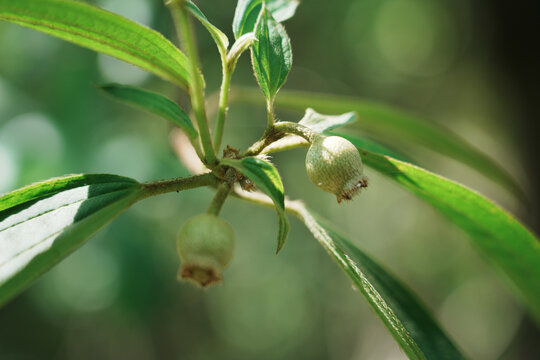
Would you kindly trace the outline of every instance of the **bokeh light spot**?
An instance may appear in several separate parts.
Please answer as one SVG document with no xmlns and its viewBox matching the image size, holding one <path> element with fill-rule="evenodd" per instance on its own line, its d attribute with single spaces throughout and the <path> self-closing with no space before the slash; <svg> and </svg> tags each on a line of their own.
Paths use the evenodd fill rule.
<svg viewBox="0 0 540 360">
<path fill-rule="evenodd" d="M 16 159 L 15 154 L 8 148 L 4 146 L 0 143 L 0 167 L 1 171 L 0 182 L 0 193 L 3 193 L 12 190 L 16 185 L 19 173 L 19 168 Z"/>
<path fill-rule="evenodd" d="M 135 136 L 127 136 L 116 137 L 111 139 L 95 152 L 95 158 L 93 168 L 95 172 L 106 173 L 120 174 L 129 176 L 141 181 L 150 180 L 154 171 L 153 163 L 154 159 L 148 141 Z"/>
<path fill-rule="evenodd" d="M 38 159 L 48 162 L 56 162 L 61 159 L 64 146 L 63 136 L 50 118 L 41 113 L 26 113 L 13 118 L 0 128 L 0 143 L 10 148 L 20 156 L 25 158 Z"/>
</svg>

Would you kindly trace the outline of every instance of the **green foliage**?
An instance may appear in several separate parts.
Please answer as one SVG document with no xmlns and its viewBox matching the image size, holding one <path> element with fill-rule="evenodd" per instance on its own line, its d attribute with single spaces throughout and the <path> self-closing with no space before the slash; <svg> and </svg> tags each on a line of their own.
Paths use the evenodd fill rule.
<svg viewBox="0 0 540 360">
<path fill-rule="evenodd" d="M 229 46 L 229 41 L 226 35 L 220 30 L 210 23 L 206 17 L 195 4 L 191 1 L 187 1 L 187 7 L 191 14 L 198 19 L 201 23 L 208 31 L 214 40 L 222 58 L 222 59 L 226 59 L 228 44 Z"/>
<path fill-rule="evenodd" d="M 471 237 L 474 246 L 482 251 L 487 258 L 504 272 L 517 288 L 536 317 L 540 322 L 540 284 L 537 280 L 540 275 L 540 242 L 528 229 L 511 215 L 495 204 L 481 195 L 461 185 L 413 165 L 388 157 L 366 151 L 362 151 L 364 162 L 369 166 L 389 177 L 439 210 L 453 222 L 467 232 Z"/>
<path fill-rule="evenodd" d="M 157 32 L 114 14 L 80 2 L 55 0 L 0 0 L 0 20 L 5 20 L 49 34 L 79 45 L 114 57 L 140 67 L 145 70 L 155 74 L 162 78 L 187 87 L 191 81 L 191 76 L 186 56 L 169 41 Z"/>
<path fill-rule="evenodd" d="M 366 100 L 328 94 L 291 91 L 281 91 L 275 105 L 280 108 L 302 111 L 306 108 L 310 107 L 318 111 L 329 114 L 340 114 L 345 112 L 354 111 L 357 115 L 357 122 L 347 128 L 369 134 L 378 139 L 397 144 L 414 145 L 420 145 L 456 160 L 480 172 L 490 179 L 504 186 L 523 199 L 525 196 L 522 189 L 516 182 L 511 175 L 491 158 L 448 129 L 422 120 L 403 111 L 391 107 Z M 234 89 L 235 98 L 241 101 L 259 103 L 262 99 L 251 89 L 238 87 Z"/>
<path fill-rule="evenodd" d="M 256 186 L 270 197 L 274 203 L 278 214 L 279 222 L 277 254 L 282 249 L 289 231 L 289 223 L 285 213 L 284 188 L 279 174 L 276 168 L 268 162 L 258 158 L 248 157 L 240 160 L 223 159 L 222 164 L 233 167 L 239 171 L 252 181 Z"/>
<path fill-rule="evenodd" d="M 135 87 L 127 86 L 116 84 L 106 84 L 99 88 L 115 99 L 128 104 L 165 118 L 185 131 L 187 135 L 193 139 L 197 138 L 198 134 L 193 125 L 188 115 L 173 101 L 159 94 Z"/>
<path fill-rule="evenodd" d="M 267 9 L 263 7 L 255 32 L 255 35 L 258 41 L 253 44 L 252 49 L 253 68 L 258 82 L 266 98 L 268 103 L 272 104 L 276 94 L 281 87 L 285 82 L 292 66 L 292 54 L 290 41 L 283 26 L 274 19 L 271 12 Z"/>
<path fill-rule="evenodd" d="M 233 31 L 236 39 L 237 39 L 246 34 L 254 31 L 264 3 L 268 10 L 272 13 L 275 20 L 279 22 L 283 22 L 293 17 L 299 4 L 299 0 L 269 0 L 265 1 L 261 0 L 239 0 L 235 12 L 233 22 Z"/>
<path fill-rule="evenodd" d="M 2 251 L 0 255 L 0 305 L 28 286 L 31 282 L 81 245 L 96 232 L 111 221 L 135 202 L 140 194 L 141 186 L 133 179 L 111 175 L 72 175 L 35 184 L 7 194 L 0 198 L 0 247 Z"/>
<path fill-rule="evenodd" d="M 298 123 L 308 127 L 314 131 L 320 133 L 326 132 L 345 125 L 355 122 L 357 117 L 355 112 L 349 112 L 344 114 L 338 115 L 328 115 L 320 114 L 311 108 L 307 108 L 304 117 Z"/>
<path fill-rule="evenodd" d="M 351 280 L 354 287 L 360 291 L 375 312 L 381 319 L 389 331 L 410 359 L 461 359 L 465 358 L 451 341 L 418 299 L 401 283 L 361 250 L 357 248 L 303 205 L 296 205 L 293 210 L 305 224 L 315 237 Z"/>
</svg>

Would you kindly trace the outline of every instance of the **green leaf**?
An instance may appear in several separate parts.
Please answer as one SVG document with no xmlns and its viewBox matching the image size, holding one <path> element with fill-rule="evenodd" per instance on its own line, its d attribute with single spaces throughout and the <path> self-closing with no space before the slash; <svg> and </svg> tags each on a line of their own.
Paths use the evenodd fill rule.
<svg viewBox="0 0 540 360">
<path fill-rule="evenodd" d="M 365 137 L 353 136 L 331 130 L 353 123 L 356 119 L 356 114 L 351 112 L 336 116 L 320 114 L 308 107 L 304 116 L 298 123 L 301 124 L 320 134 L 340 136 L 347 139 L 356 146 L 366 150 L 391 156 L 398 159 L 411 162 L 407 156 L 387 146 L 372 140 Z M 281 151 L 303 146 L 309 146 L 308 142 L 299 136 L 289 135 L 272 143 L 264 149 L 263 153 L 268 154 L 274 152 Z"/>
<path fill-rule="evenodd" d="M 278 214 L 279 225 L 277 253 L 282 249 L 289 231 L 289 223 L 285 213 L 284 188 L 279 174 L 276 168 L 268 162 L 258 158 L 252 157 L 248 157 L 241 160 L 223 159 L 220 163 L 234 168 L 251 180 L 257 187 L 271 198 L 274 204 Z"/>
<path fill-rule="evenodd" d="M 413 165 L 385 156 L 359 149 L 365 164 L 387 176 L 435 207 L 470 235 L 474 247 L 478 249 L 511 280 L 536 319 L 540 322 L 540 263 L 540 240 L 528 229 L 510 214 L 500 207 L 476 192 L 445 178 Z"/>
<path fill-rule="evenodd" d="M 318 133 L 322 133 L 354 122 L 357 116 L 354 112 L 350 112 L 339 115 L 328 115 L 320 114 L 311 108 L 307 108 L 304 117 L 298 123 L 308 127 L 312 130 Z"/>
<path fill-rule="evenodd" d="M 273 103 L 276 94 L 281 87 L 285 82 L 292 66 L 292 54 L 290 40 L 283 26 L 274 19 L 269 11 L 263 7 L 256 29 L 255 34 L 258 40 L 251 46 L 252 61 L 254 72 L 260 87 L 269 103 Z"/>
<path fill-rule="evenodd" d="M 145 110 L 149 112 L 160 116 L 170 121 L 185 131 L 187 135 L 193 139 L 197 138 L 198 134 L 186 112 L 181 109 L 175 102 L 159 94 L 135 87 L 119 85 L 120 84 L 108 84 L 100 87 L 100 89 L 117 100 Z"/>
<path fill-rule="evenodd" d="M 397 109 L 376 103 L 349 97 L 318 93 L 290 91 L 281 91 L 276 106 L 281 108 L 302 111 L 307 107 L 311 107 L 323 113 L 338 114 L 349 111 L 357 112 L 358 118 L 356 123 L 346 127 L 356 129 L 392 144 L 418 144 L 463 163 L 480 172 L 490 179 L 507 188 L 526 202 L 526 196 L 520 186 L 509 173 L 491 158 L 448 129 L 426 121 Z M 235 87 L 231 93 L 231 100 L 258 103 L 262 100 L 253 89 Z"/>
<path fill-rule="evenodd" d="M 141 185 L 133 179 L 111 175 L 72 175 L 31 185 L 0 197 L 0 306 L 27 287 L 30 283 L 85 242 L 91 236 L 129 207 L 138 197 L 141 191 Z"/>
<path fill-rule="evenodd" d="M 220 30 L 212 24 L 209 21 L 206 17 L 201 11 L 191 0 L 186 2 L 187 8 L 195 18 L 197 18 L 208 31 L 214 40 L 218 48 L 220 54 L 223 60 L 225 60 L 227 55 L 227 50 L 229 43 L 227 36 Z"/>
<path fill-rule="evenodd" d="M 296 10 L 300 3 L 300 0 L 265 0 L 266 5 L 268 9 L 272 14 L 274 18 L 277 21 L 281 23 L 291 18 L 295 15 Z"/>
<path fill-rule="evenodd" d="M 375 141 L 365 137 L 361 137 L 357 135 L 351 135 L 333 131 L 328 134 L 340 136 L 348 140 L 354 145 L 358 148 L 365 150 L 383 155 L 387 155 L 396 159 L 407 162 L 412 163 L 416 163 L 410 159 L 407 155 L 403 154 L 396 150 L 388 146 L 384 145 L 379 142 Z"/>
<path fill-rule="evenodd" d="M 464 359 L 464 357 L 440 327 L 417 297 L 404 285 L 390 274 L 372 259 L 327 225 L 302 205 L 295 204 L 295 211 L 315 237 L 351 280 L 356 288 L 360 291 L 375 312 L 381 319 L 389 331 L 410 359 Z"/>
<path fill-rule="evenodd" d="M 233 21 L 233 31 L 236 39 L 247 33 L 254 31 L 263 4 L 263 0 L 238 0 Z M 281 22 L 285 21 L 294 16 L 296 9 L 299 4 L 299 0 L 266 0 L 264 2 L 276 21 Z"/>
<path fill-rule="evenodd" d="M 333 135 L 340 136 L 347 139 L 356 146 L 369 151 L 391 156 L 398 159 L 410 162 L 410 159 L 405 155 L 385 145 L 367 138 L 358 136 L 352 136 L 344 133 L 333 131 L 332 130 L 354 123 L 357 119 L 357 116 L 355 112 L 350 112 L 339 115 L 326 115 L 317 113 L 314 109 L 307 108 L 304 116 L 299 122 L 299 123 L 318 133 L 326 135 Z"/>
<path fill-rule="evenodd" d="M 183 86 L 189 86 L 191 79 L 189 63 L 185 55 L 169 41 L 157 32 L 120 16 L 87 4 L 75 1 L 47 0 L 0 0 L 0 20 L 5 20 L 49 34 L 79 45 L 114 57 L 140 67 L 164 79 Z"/>
</svg>

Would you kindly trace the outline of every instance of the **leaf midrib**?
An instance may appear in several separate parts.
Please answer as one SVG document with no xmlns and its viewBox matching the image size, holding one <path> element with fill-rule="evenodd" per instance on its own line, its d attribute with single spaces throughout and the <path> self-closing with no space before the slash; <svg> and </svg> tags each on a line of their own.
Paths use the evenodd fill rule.
<svg viewBox="0 0 540 360">
<path fill-rule="evenodd" d="M 65 32 L 69 34 L 86 38 L 119 51 L 122 51 L 139 59 L 147 61 L 183 84 L 189 83 L 189 78 L 183 79 L 165 63 L 161 62 L 158 58 L 153 56 L 145 51 L 140 49 L 134 52 L 132 45 L 120 39 L 118 39 L 110 36 L 95 29 L 78 24 L 68 22 L 63 19 L 60 20 L 49 15 L 45 16 L 41 14 L 28 11 L 19 11 L 30 16 L 42 18 L 51 22 L 58 22 L 66 27 L 57 26 L 46 21 L 33 20 L 23 17 L 19 17 L 11 15 L 0 15 L 0 18 L 15 22 L 34 25 Z M 153 39 L 144 38 L 156 46 L 174 63 L 183 68 L 183 67 L 168 51 L 152 41 Z M 141 35 L 119 24 L 114 24 L 133 35 L 141 36 Z M 112 42 L 105 41 L 98 37 L 91 36 L 92 33 L 99 35 Z M 72 28 L 75 27 L 86 31 L 89 33 L 78 32 Z M 114 42 L 124 44 L 127 47 L 118 47 Z M 187 74 L 190 76 L 188 68 L 185 68 Z M 144 28 L 150 31 L 156 31 L 149 28 Z M 161 36 L 160 34 L 156 32 L 156 35 Z M 163 40 L 168 41 L 165 37 Z M 138 26 L 142 25 L 134 23 Z"/>
<path fill-rule="evenodd" d="M 84 217 L 77 219 L 77 221 L 71 223 L 63 227 L 56 232 L 37 242 L 17 253 L 7 260 L 0 264 L 0 268 L 21 255 L 49 239 L 53 236 L 64 231 L 66 229 L 78 222 L 79 222 L 93 215 L 107 207 L 112 205 L 117 201 L 113 201 L 112 203 L 108 204 L 104 207 L 96 210 L 96 211 L 89 213 Z M 124 188 L 122 189 L 118 189 L 110 192 L 104 193 L 75 201 L 44 212 L 30 218 L 26 219 L 7 228 L 0 230 L 0 232 L 21 224 L 27 221 L 29 221 L 38 217 L 61 209 L 72 205 L 92 199 L 95 199 L 103 196 L 112 194 L 116 192 L 125 191 L 129 190 L 129 188 Z"/>
<path fill-rule="evenodd" d="M 107 192 L 90 196 L 84 199 L 77 200 L 67 204 L 64 204 L 54 209 L 51 209 L 38 214 L 21 221 L 13 224 L 5 228 L 0 229 L 0 233 L 11 228 L 16 226 L 20 224 L 46 214 L 60 209 L 64 207 L 72 205 L 82 201 L 85 201 L 96 198 L 103 195 L 108 195 L 118 191 L 129 190 L 130 186 L 125 187 L 116 189 L 112 191 Z M 37 201 L 37 202 L 45 200 L 45 199 L 59 194 L 63 191 L 60 191 L 56 193 L 49 196 L 46 196 L 42 198 L 36 198 L 29 201 Z M 81 187 L 76 187 L 64 190 L 67 191 L 72 190 L 80 188 L 85 186 L 79 186 Z M 95 184 L 85 185 L 86 186 L 91 186 Z M 133 185 L 134 184 L 128 184 Z M 25 203 L 20 203 L 23 204 Z"/>
</svg>

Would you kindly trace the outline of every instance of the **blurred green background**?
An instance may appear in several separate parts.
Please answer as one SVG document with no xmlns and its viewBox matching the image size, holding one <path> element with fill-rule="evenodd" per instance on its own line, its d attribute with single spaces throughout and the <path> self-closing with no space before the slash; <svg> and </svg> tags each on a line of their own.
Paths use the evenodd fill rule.
<svg viewBox="0 0 540 360">
<path fill-rule="evenodd" d="M 0 311 L 0 359 L 401 359 L 406 358 L 361 297 L 306 230 L 293 218 L 287 244 L 278 257 L 274 255 L 277 226 L 275 212 L 231 199 L 225 205 L 222 216 L 233 225 L 237 239 L 235 259 L 225 274 L 225 284 L 203 291 L 175 280 L 178 263 L 174 241 L 177 230 L 187 218 L 206 210 L 213 193 L 205 189 L 147 199 L 132 208 Z M 484 12 L 491 2 L 467 0 L 304 0 L 293 19 L 285 24 L 293 43 L 294 65 L 285 88 L 326 92 L 362 97 L 401 106 L 453 130 L 502 163 L 528 189 L 536 189 L 521 134 L 528 125 L 518 121 L 523 116 L 517 80 L 500 68 L 496 13 Z M 111 101 L 94 88 L 97 83 L 116 82 L 140 86 L 173 96 L 186 106 L 186 95 L 137 68 L 22 27 L 0 22 L 0 194 L 32 182 L 64 174 L 84 172 L 121 174 L 145 181 L 189 174 L 169 147 L 169 125 L 162 120 Z M 305 148 L 274 156 L 289 197 L 305 199 L 307 204 L 331 220 L 358 245 L 407 283 L 420 295 L 461 348 L 474 359 L 531 359 L 540 354 L 539 333 L 498 274 L 471 247 L 466 235 L 423 202 L 368 169 L 370 187 L 353 202 L 338 206 L 333 196 L 319 191 L 308 181 L 303 165 Z M 404 149 L 425 167 L 466 184 L 493 198 L 532 226 L 536 207 L 524 208 L 501 189 L 468 168 L 424 150 L 412 147 Z M 156 29 L 173 39 L 171 19 L 161 0 L 102 0 L 92 2 Z M 257 139 L 265 127 L 265 114 L 261 108 L 232 104 L 223 143 L 243 147 Z M 220 78 L 219 57 L 210 37 L 197 25 L 199 45 L 209 95 L 218 89 Z M 231 25 L 236 0 L 201 0 L 196 2 L 211 21 L 232 37 Z M 232 83 L 255 86 L 248 55 L 242 57 Z M 277 111 L 279 119 L 297 121 L 302 114 Z"/>
</svg>

